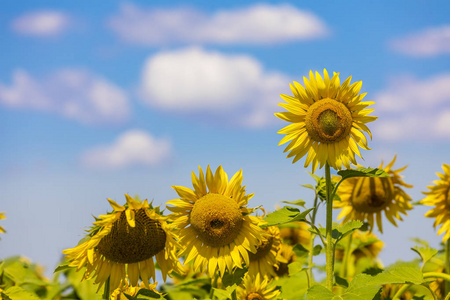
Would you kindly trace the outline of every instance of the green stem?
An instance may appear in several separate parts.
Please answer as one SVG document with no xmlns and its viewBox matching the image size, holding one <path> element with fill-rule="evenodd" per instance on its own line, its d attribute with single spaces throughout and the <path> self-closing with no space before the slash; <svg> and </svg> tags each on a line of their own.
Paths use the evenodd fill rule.
<svg viewBox="0 0 450 300">
<path fill-rule="evenodd" d="M 214 273 L 214 278 L 211 285 L 210 293 L 210 297 L 208 298 L 213 299 L 215 298 L 213 298 L 214 296 L 214 289 L 217 288 L 218 276 L 219 278 L 218 274 L 218 270 L 216 269 Z"/>
<path fill-rule="evenodd" d="M 109 276 L 106 281 L 105 283 L 103 296 L 102 298 L 105 299 L 110 299 L 110 276 Z"/>
<path fill-rule="evenodd" d="M 403 284 L 402 286 L 397 292 L 392 299 L 393 300 L 399 300 L 400 298 L 407 289 L 411 286 L 413 285 L 411 284 Z"/>
<path fill-rule="evenodd" d="M 436 272 L 427 272 L 422 274 L 424 279 L 431 278 L 438 278 L 443 279 L 447 282 L 450 282 L 450 275 L 448 274 Z"/>
<path fill-rule="evenodd" d="M 445 244 L 445 272 L 446 274 L 450 274 L 450 240 L 447 240 Z M 446 280 L 445 285 L 445 294 L 448 295 L 446 294 L 450 293 L 450 282 Z"/>
<path fill-rule="evenodd" d="M 345 278 L 347 277 L 347 273 L 349 261 L 350 256 L 353 251 L 352 250 L 352 245 L 353 233 L 351 233 L 348 238 L 348 242 L 346 247 L 345 250 L 341 268 L 340 276 L 343 278 Z"/>
<path fill-rule="evenodd" d="M 308 265 L 308 273 L 307 271 L 308 279 L 308 288 L 311 288 L 313 279 L 312 274 L 313 254 L 313 253 L 315 234 L 311 233 L 309 248 Z M 317 209 L 317 204 L 318 198 L 317 194 L 316 194 L 314 202 L 314 207 L 311 219 L 311 223 L 313 227 L 314 226 Z"/>
<path fill-rule="evenodd" d="M 325 165 L 325 173 L 327 197 L 326 210 L 326 271 L 327 276 L 326 281 L 326 286 L 331 292 L 333 288 L 334 272 L 334 250 L 332 238 L 332 208 L 333 202 L 331 197 L 333 188 L 331 180 L 330 167 L 327 161 Z"/>
</svg>

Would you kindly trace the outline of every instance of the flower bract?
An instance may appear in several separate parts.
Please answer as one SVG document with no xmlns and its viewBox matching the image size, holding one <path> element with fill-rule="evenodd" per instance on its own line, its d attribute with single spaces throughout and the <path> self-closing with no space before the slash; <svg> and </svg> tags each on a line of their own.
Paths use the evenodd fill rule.
<svg viewBox="0 0 450 300">
<path fill-rule="evenodd" d="M 243 264 L 249 265 L 249 252 L 256 253 L 256 247 L 264 237 L 264 231 L 257 225 L 259 221 L 257 217 L 249 215 L 253 210 L 246 207 L 249 200 L 254 194 L 245 195 L 245 189 L 242 185 L 243 178 L 242 171 L 237 172 L 230 180 L 220 165 L 214 175 L 208 165 L 205 176 L 202 170 L 199 166 L 199 177 L 192 171 L 192 181 L 194 189 L 178 186 L 173 186 L 180 198 L 166 202 L 172 206 L 167 208 L 172 211 L 173 224 L 178 228 L 179 244 L 184 249 L 180 252 L 180 256 L 186 256 L 185 263 L 194 262 L 194 271 L 208 271 L 212 278 L 218 269 L 222 276 L 226 270 L 232 271 L 234 267 L 241 268 Z"/>
<path fill-rule="evenodd" d="M 350 163 L 356 164 L 355 154 L 361 157 L 359 148 L 370 150 L 367 144 L 367 140 L 364 131 L 371 137 L 371 133 L 366 124 L 377 119 L 377 117 L 367 115 L 374 110 L 365 108 L 375 103 L 368 101 L 361 102 L 366 94 L 359 94 L 362 85 L 361 81 L 350 84 L 351 76 L 341 84 L 338 73 L 334 73 L 331 79 L 325 69 L 323 77 L 317 72 L 310 71 L 309 80 L 304 76 L 304 86 L 296 82 L 290 85 L 293 96 L 281 95 L 281 98 L 287 102 L 278 104 L 288 111 L 274 114 L 279 118 L 293 124 L 290 124 L 277 132 L 285 135 L 278 145 L 289 143 L 283 152 L 289 152 L 288 158 L 293 157 L 293 164 L 306 155 L 305 168 L 311 164 L 313 172 L 327 163 L 335 169 L 341 169 L 343 164 L 346 168 L 350 168 Z"/>
</svg>

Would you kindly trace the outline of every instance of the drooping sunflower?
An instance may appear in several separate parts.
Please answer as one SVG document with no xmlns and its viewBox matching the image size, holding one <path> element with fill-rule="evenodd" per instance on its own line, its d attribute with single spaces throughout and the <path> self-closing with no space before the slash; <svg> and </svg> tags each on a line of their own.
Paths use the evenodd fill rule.
<svg viewBox="0 0 450 300">
<path fill-rule="evenodd" d="M 277 290 L 275 286 L 269 287 L 270 282 L 267 277 L 262 280 L 260 274 L 257 274 L 256 277 L 249 276 L 245 276 L 242 283 L 237 289 L 237 298 L 241 300 L 270 300 L 275 299 L 280 294 L 280 290 Z"/>
<path fill-rule="evenodd" d="M 442 166 L 444 173 L 436 173 L 440 180 L 433 181 L 434 185 L 428 187 L 429 191 L 423 193 L 427 196 L 421 200 L 422 204 L 435 207 L 426 213 L 425 216 L 431 218 L 435 218 L 434 227 L 442 225 L 439 229 L 437 233 L 439 235 L 445 233 L 443 237 L 443 242 L 446 242 L 450 237 L 450 169 L 450 165 L 444 164 Z"/>
<path fill-rule="evenodd" d="M 254 277 L 258 274 L 262 274 L 264 276 L 275 277 L 276 275 L 275 269 L 278 269 L 277 262 L 277 254 L 280 248 L 281 240 L 280 234 L 280 230 L 275 226 L 271 226 L 264 229 L 267 234 L 266 236 L 266 240 L 261 241 L 257 248 L 256 253 L 249 253 L 248 275 Z"/>
<path fill-rule="evenodd" d="M 1 212 L 0 215 L 0 219 L 5 219 L 6 217 L 4 212 Z M 4 228 L 1 226 L 0 227 L 0 233 L 4 233 L 6 232 Z"/>
<path fill-rule="evenodd" d="M 80 269 L 86 267 L 85 278 L 95 278 L 94 282 L 99 285 L 99 289 L 110 277 L 110 292 L 119 287 L 121 281 L 128 277 L 131 285 L 136 287 L 141 277 L 143 283 L 148 287 L 150 278 L 155 279 L 154 256 L 160 268 L 164 281 L 168 273 L 179 270 L 181 266 L 176 256 L 177 245 L 170 227 L 166 221 L 167 217 L 160 215 L 158 208 L 154 209 L 147 200 L 140 202 L 125 194 L 127 203 L 123 206 L 108 198 L 108 200 L 114 211 L 105 215 L 100 215 L 93 224 L 85 241 L 74 247 L 63 251 L 71 266 Z"/>
<path fill-rule="evenodd" d="M 384 168 L 382 164 L 377 168 L 382 169 L 390 175 L 390 177 L 357 177 L 346 179 L 339 187 L 337 193 L 340 197 L 340 201 L 334 201 L 334 208 L 343 208 L 338 216 L 338 220 L 344 218 L 343 223 L 352 220 L 356 220 L 367 221 L 370 226 L 370 231 L 372 231 L 374 226 L 374 217 L 376 222 L 378 228 L 381 233 L 383 232 L 382 221 L 382 215 L 383 211 L 388 220 L 395 226 L 397 226 L 396 219 L 402 220 L 401 214 L 407 215 L 407 211 L 412 209 L 411 198 L 402 188 L 412 188 L 413 186 L 405 183 L 402 179 L 401 172 L 405 170 L 407 166 L 393 171 L 392 168 L 396 160 L 396 155 L 391 162 Z"/>
<path fill-rule="evenodd" d="M 156 282 L 152 284 L 148 284 L 147 288 L 142 281 L 140 285 L 141 286 L 136 286 L 134 287 L 129 285 L 128 280 L 125 280 L 121 282 L 119 287 L 114 290 L 111 295 L 110 300 L 126 300 L 130 299 L 124 294 L 126 294 L 130 296 L 135 297 L 139 291 L 140 290 L 144 288 L 146 288 L 160 295 L 163 295 L 156 290 L 157 284 L 157 282 Z"/>
<path fill-rule="evenodd" d="M 359 94 L 362 84 L 361 80 L 350 85 L 351 76 L 340 85 L 339 73 L 335 73 L 331 79 L 324 68 L 324 78 L 317 72 L 310 71 L 309 80 L 304 76 L 304 88 L 300 83 L 289 84 L 294 96 L 284 95 L 280 97 L 287 102 L 278 104 L 288 111 L 274 114 L 279 118 L 288 122 L 292 123 L 277 132 L 281 134 L 286 134 L 278 144 L 281 145 L 290 141 L 284 152 L 290 151 L 286 158 L 294 157 L 293 164 L 307 154 L 305 168 L 312 163 L 312 170 L 315 171 L 319 164 L 321 169 L 326 162 L 335 169 L 341 169 L 343 164 L 346 168 L 350 168 L 350 162 L 356 165 L 355 154 L 361 157 L 358 146 L 364 149 L 369 150 L 364 132 L 368 133 L 372 139 L 371 133 L 366 124 L 377 119 L 377 117 L 367 115 L 374 110 L 365 108 L 375 103 L 368 101 L 361 101 L 367 93 Z"/>
<path fill-rule="evenodd" d="M 249 215 L 253 210 L 246 207 L 249 200 L 254 194 L 245 195 L 245 186 L 241 186 L 243 181 L 242 170 L 238 172 L 228 182 L 228 176 L 220 165 L 214 175 L 208 165 L 205 178 L 202 168 L 199 166 L 199 178 L 192 171 L 193 190 L 182 186 L 173 186 L 180 198 L 166 202 L 174 207 L 166 207 L 174 213 L 170 215 L 174 221 L 173 225 L 178 228 L 179 243 L 184 249 L 180 252 L 180 256 L 186 256 L 185 263 L 194 262 L 194 271 L 207 271 L 212 278 L 216 270 L 220 270 L 222 276 L 227 268 L 230 272 L 235 266 L 241 268 L 243 264 L 249 265 L 249 252 L 256 253 L 256 247 L 264 237 L 264 232 L 258 225 L 259 221 L 257 217 Z"/>
</svg>

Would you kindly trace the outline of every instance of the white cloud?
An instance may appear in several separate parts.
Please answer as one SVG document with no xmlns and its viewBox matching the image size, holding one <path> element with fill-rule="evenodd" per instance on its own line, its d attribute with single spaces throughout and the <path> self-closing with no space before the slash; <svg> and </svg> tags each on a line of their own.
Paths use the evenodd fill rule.
<svg viewBox="0 0 450 300">
<path fill-rule="evenodd" d="M 11 25 L 13 30 L 21 34 L 33 36 L 55 36 L 60 34 L 68 28 L 70 24 L 70 20 L 69 16 L 61 12 L 53 11 L 39 11 L 26 14 L 19 17 L 14 20 Z"/>
<path fill-rule="evenodd" d="M 275 119 L 273 113 L 279 100 L 279 93 L 287 90 L 290 82 L 284 74 L 265 72 L 261 64 L 252 57 L 244 55 L 227 55 L 195 47 L 174 51 L 162 52 L 148 58 L 144 66 L 141 88 L 142 98 L 152 106 L 168 111 L 198 115 L 200 114 L 212 116 L 221 121 L 254 127 L 263 126 Z"/>
<path fill-rule="evenodd" d="M 311 12 L 301 10 L 289 4 L 275 5 L 261 4 L 233 10 L 221 10 L 209 15 L 203 12 L 187 8 L 165 9 L 144 9 L 131 4 L 126 4 L 121 7 L 120 14 L 109 19 L 109 25 L 123 40 L 134 43 L 151 46 L 175 43 L 206 43 L 229 44 L 267 44 L 297 40 L 303 40 L 319 38 L 327 34 L 328 30 L 324 22 Z"/>
<path fill-rule="evenodd" d="M 438 139 L 444 137 L 450 137 L 450 73 L 442 74 L 426 79 L 418 79 L 411 77 L 405 77 L 392 80 L 387 89 L 375 95 L 372 100 L 376 102 L 376 111 L 380 119 L 373 123 L 374 135 L 380 138 L 388 140 L 427 140 Z"/>
<path fill-rule="evenodd" d="M 17 70 L 13 73 L 11 86 L 6 85 L 0 82 L 0 104 L 9 107 L 19 109 L 31 109 L 55 113 L 85 123 L 116 123 L 121 122 L 127 119 L 130 113 L 130 107 L 128 98 L 124 91 L 107 80 L 99 76 L 84 70 L 66 69 L 54 73 L 45 78 L 34 78 L 27 72 L 23 70 Z"/>
<path fill-rule="evenodd" d="M 82 157 L 82 162 L 85 166 L 93 168 L 109 169 L 114 168 L 122 168 L 132 166 L 154 166 L 166 160 L 171 156 L 172 148 L 170 141 L 166 139 L 157 139 L 147 132 L 140 130 L 131 130 L 120 135 L 111 145 L 98 146 L 85 152 Z"/>
<path fill-rule="evenodd" d="M 393 41 L 390 46 L 395 50 L 402 53 L 413 56 L 432 56 L 442 54 L 450 54 L 450 25 L 443 25 L 443 26 L 434 28 L 430 28 Z"/>
</svg>

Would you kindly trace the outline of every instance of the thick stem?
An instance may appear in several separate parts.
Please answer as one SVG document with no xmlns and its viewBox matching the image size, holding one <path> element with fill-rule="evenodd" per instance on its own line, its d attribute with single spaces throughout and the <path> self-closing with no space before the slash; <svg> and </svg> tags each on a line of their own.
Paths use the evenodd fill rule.
<svg viewBox="0 0 450 300">
<path fill-rule="evenodd" d="M 309 248 L 308 265 L 308 273 L 307 271 L 308 279 L 308 287 L 309 289 L 312 285 L 313 278 L 312 275 L 313 255 L 313 251 L 314 245 L 315 234 L 311 233 Z M 314 202 L 314 207 L 311 219 L 311 223 L 313 227 L 315 224 L 315 220 L 317 209 L 317 204 L 318 198 L 317 194 L 316 194 Z"/>
<path fill-rule="evenodd" d="M 446 274 L 450 274 L 450 240 L 447 240 L 445 244 L 445 272 Z M 445 285 L 445 294 L 448 295 L 446 294 L 450 293 L 450 282 L 446 280 Z"/>
<path fill-rule="evenodd" d="M 399 300 L 400 298 L 407 289 L 411 286 L 413 285 L 411 284 L 403 284 L 399 290 L 397 292 L 392 299 L 393 300 Z"/>
<path fill-rule="evenodd" d="M 327 276 L 326 281 L 326 286 L 331 292 L 333 288 L 334 272 L 334 250 L 332 238 L 332 211 L 333 201 L 331 197 L 333 188 L 331 180 L 330 167 L 327 162 L 325 165 L 325 173 L 327 197 L 326 210 L 326 244 L 327 242 L 326 249 L 326 272 Z"/>
</svg>

